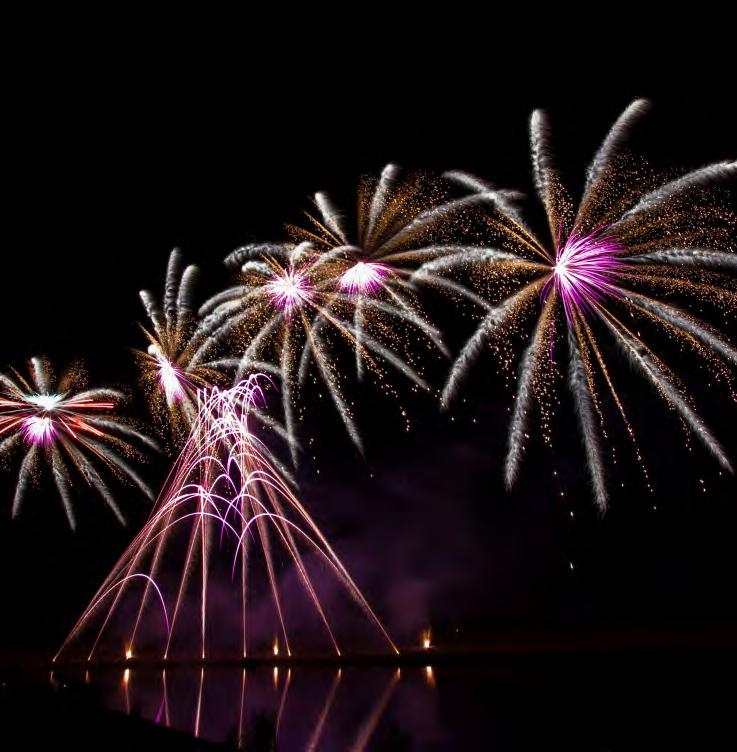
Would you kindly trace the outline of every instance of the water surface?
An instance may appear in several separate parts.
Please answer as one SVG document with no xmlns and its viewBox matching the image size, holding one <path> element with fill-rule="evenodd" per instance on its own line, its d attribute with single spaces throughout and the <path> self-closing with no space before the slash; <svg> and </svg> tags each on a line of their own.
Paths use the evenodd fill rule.
<svg viewBox="0 0 737 752">
<path fill-rule="evenodd" d="M 439 665 L 311 667 L 295 666 L 153 668 L 143 666 L 54 672 L 52 682 L 85 682 L 105 707 L 214 742 L 225 742 L 244 749 L 313 750 L 495 750 L 550 749 L 583 750 L 678 749 L 688 742 L 703 746 L 707 740 L 723 743 L 734 736 L 730 723 L 734 691 L 723 691 L 719 684 L 730 670 L 721 659 L 634 656 L 623 657 L 498 661 L 477 664 L 439 661 Z"/>
</svg>

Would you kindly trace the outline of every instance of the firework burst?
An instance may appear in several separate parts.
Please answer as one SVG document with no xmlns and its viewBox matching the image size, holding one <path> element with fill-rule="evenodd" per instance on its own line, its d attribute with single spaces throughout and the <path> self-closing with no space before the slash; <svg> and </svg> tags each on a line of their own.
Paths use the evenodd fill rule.
<svg viewBox="0 0 737 752">
<path fill-rule="evenodd" d="M 467 250 L 463 246 L 438 243 L 444 224 L 456 220 L 467 209 L 492 199 L 507 206 L 511 193 L 490 191 L 444 203 L 439 192 L 426 188 L 420 180 L 400 180 L 398 167 L 388 164 L 377 181 L 366 181 L 360 188 L 355 240 L 351 242 L 347 223 L 326 194 L 320 192 L 313 197 L 318 216 L 307 215 L 310 229 L 287 226 L 293 242 L 285 244 L 254 244 L 239 249 L 226 258 L 226 265 L 241 275 L 240 284 L 213 297 L 200 310 L 203 330 L 209 335 L 202 348 L 203 352 L 234 335 L 243 341 L 243 353 L 236 376 L 261 371 L 280 377 L 285 420 L 294 462 L 297 457 L 295 398 L 313 364 L 355 445 L 361 450 L 362 442 L 350 404 L 345 395 L 346 370 L 338 367 L 337 347 L 346 345 L 352 349 L 359 380 L 369 370 L 387 385 L 387 366 L 410 380 L 418 388 L 429 391 L 417 352 L 420 347 L 448 355 L 438 330 L 423 316 L 410 275 L 420 262 Z M 428 271 L 420 281 L 463 291 L 464 287 Z"/>
<path fill-rule="evenodd" d="M 141 380 L 154 413 L 161 420 L 166 420 L 176 444 L 184 440 L 197 413 L 197 391 L 227 381 L 224 371 L 234 368 L 238 361 L 221 360 L 216 362 L 196 363 L 193 358 L 199 342 L 196 315 L 193 309 L 193 294 L 199 271 L 193 264 L 183 268 L 182 252 L 176 248 L 169 256 L 162 308 L 151 291 L 141 290 L 140 295 L 151 327 L 143 330 L 149 342 L 147 351 L 134 350 L 141 372 Z"/>
<path fill-rule="evenodd" d="M 496 304 L 483 303 L 486 315 L 457 358 L 441 397 L 447 407 L 486 342 L 498 348 L 505 335 L 523 330 L 525 320 L 538 311 L 536 325 L 520 363 L 504 473 L 508 488 L 516 480 L 528 436 L 530 413 L 537 402 L 544 439 L 550 443 L 550 421 L 557 376 L 556 352 L 568 349 L 567 380 L 573 398 L 596 503 L 604 511 L 608 502 L 602 441 L 608 437 L 603 402 L 608 399 L 622 421 L 649 486 L 649 480 L 631 422 L 607 360 L 604 340 L 608 334 L 629 365 L 649 383 L 690 433 L 700 441 L 726 471 L 732 469 L 724 449 L 699 415 L 681 380 L 645 340 L 644 330 L 660 330 L 685 350 L 692 350 L 714 377 L 728 383 L 737 364 L 737 350 L 720 332 L 671 302 L 714 307 L 720 314 L 734 313 L 737 301 L 734 276 L 737 260 L 731 246 L 736 222 L 734 212 L 720 204 L 717 188 L 737 174 L 737 162 L 716 163 L 665 182 L 626 154 L 625 143 L 631 128 L 650 106 L 646 100 L 635 100 L 613 126 L 588 169 L 584 191 L 578 207 L 571 201 L 556 170 L 546 114 L 537 110 L 531 117 L 531 148 L 535 186 L 546 213 L 553 244 L 540 242 L 520 215 L 497 206 L 485 219 L 499 246 L 473 249 L 423 265 L 435 274 L 466 267 L 479 276 L 514 281 L 518 289 Z M 484 182 L 461 172 L 447 176 L 466 188 L 483 192 Z"/>
<path fill-rule="evenodd" d="M 227 384 L 240 363 L 240 358 L 230 357 L 226 354 L 213 356 L 209 332 L 202 324 L 193 309 L 193 292 L 200 271 L 193 264 L 184 268 L 181 251 L 175 248 L 169 256 L 162 308 L 153 293 L 147 290 L 139 291 L 150 323 L 150 329 L 142 328 L 149 343 L 147 351 L 133 350 L 141 372 L 141 382 L 153 413 L 162 427 L 167 426 L 175 448 L 182 446 L 198 413 L 198 393 L 202 390 Z M 254 405 L 251 413 L 261 424 L 287 440 L 285 428 L 267 412 Z"/>
<path fill-rule="evenodd" d="M 238 362 L 238 376 L 250 372 L 264 372 L 277 379 L 281 388 L 284 419 L 292 459 L 296 465 L 298 454 L 295 408 L 297 392 L 306 375 L 310 359 L 314 359 L 321 378 L 353 442 L 361 449 L 361 438 L 332 353 L 332 335 L 352 345 L 356 339 L 350 319 L 346 319 L 345 311 L 336 305 L 335 271 L 331 262 L 319 263 L 320 257 L 310 245 L 297 246 L 285 245 L 240 249 L 226 260 L 229 267 L 240 270 L 240 285 L 213 298 L 201 309 L 203 327 L 211 332 L 204 348 L 233 340 L 243 353 Z M 363 346 L 395 360 L 396 364 L 425 388 L 422 378 L 378 342 L 370 339 Z"/>
<path fill-rule="evenodd" d="M 30 483 L 43 464 L 49 468 L 71 528 L 77 527 L 73 504 L 71 469 L 77 471 L 102 498 L 123 525 L 125 520 L 101 468 L 118 477 L 130 480 L 150 499 L 154 498 L 151 490 L 129 463 L 127 458 L 141 456 L 132 441 L 151 449 L 157 449 L 156 443 L 124 421 L 113 412 L 125 397 L 120 391 L 107 388 L 83 389 L 79 369 L 70 369 L 56 384 L 49 365 L 43 359 L 33 357 L 30 362 L 30 377 L 26 378 L 16 371 L 12 375 L 0 375 L 0 456 L 9 457 L 16 451 L 23 451 L 12 509 L 13 518 L 19 513 Z"/>
<path fill-rule="evenodd" d="M 396 323 L 419 328 L 444 355 L 449 354 L 436 331 L 425 323 L 416 293 L 418 282 L 475 299 L 465 287 L 433 271 L 431 261 L 438 263 L 444 258 L 468 252 L 473 249 L 457 243 L 457 238 L 468 217 L 481 205 L 492 204 L 512 213 L 520 194 L 486 185 L 471 195 L 449 200 L 443 189 L 427 175 L 404 175 L 396 164 L 388 164 L 377 179 L 365 178 L 359 185 L 357 214 L 354 222 L 350 224 L 325 192 L 314 195 L 315 214 L 306 212 L 308 227 L 286 226 L 294 242 L 310 244 L 320 255 L 320 263 L 331 262 L 337 289 L 353 304 L 352 313 L 358 375 L 362 373 L 361 343 L 363 330 L 373 322 L 385 322 L 383 336 L 390 337 Z"/>
</svg>

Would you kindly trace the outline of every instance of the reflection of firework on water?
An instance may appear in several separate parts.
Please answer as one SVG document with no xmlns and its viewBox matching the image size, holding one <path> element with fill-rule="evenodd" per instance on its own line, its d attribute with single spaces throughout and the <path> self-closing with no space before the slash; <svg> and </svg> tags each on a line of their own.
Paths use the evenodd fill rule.
<svg viewBox="0 0 737 752">
<path fill-rule="evenodd" d="M 660 330 L 683 350 L 692 350 L 715 378 L 730 380 L 731 366 L 737 365 L 737 350 L 717 331 L 663 298 L 734 312 L 737 301 L 736 279 L 728 274 L 737 270 L 737 256 L 729 249 L 735 226 L 735 214 L 719 204 L 714 189 L 737 174 L 737 162 L 716 163 L 663 183 L 624 153 L 624 143 L 633 124 L 649 108 L 645 100 L 636 100 L 618 118 L 589 167 L 583 196 L 577 210 L 566 194 L 554 164 L 545 113 L 534 111 L 531 120 L 531 142 L 535 184 L 549 221 L 554 250 L 539 241 L 518 216 L 499 207 L 486 218 L 499 248 L 474 249 L 420 267 L 435 273 L 465 266 L 481 276 L 515 281 L 518 290 L 495 305 L 486 304 L 486 316 L 458 356 L 441 398 L 446 407 L 457 393 L 463 378 L 488 340 L 501 354 L 504 334 L 520 331 L 526 317 L 539 311 L 533 335 L 522 356 L 510 429 L 505 471 L 508 486 L 515 482 L 528 435 L 529 414 L 535 398 L 541 413 L 544 439 L 550 442 L 550 420 L 557 373 L 554 354 L 565 342 L 568 352 L 568 382 L 574 401 L 596 501 L 601 510 L 608 504 L 601 440 L 608 438 L 604 416 L 608 396 L 634 446 L 635 455 L 650 483 L 623 400 L 607 361 L 603 333 L 610 335 L 632 369 L 641 375 L 725 469 L 732 470 L 725 452 L 695 409 L 683 383 L 645 341 L 646 330 Z M 459 172 L 448 176 L 468 189 L 483 190 L 484 182 Z M 603 393 L 596 384 L 606 384 Z"/>
<path fill-rule="evenodd" d="M 410 691 L 424 684 L 434 686 L 433 669 L 429 666 L 400 673 L 397 668 L 380 666 L 367 671 L 365 667 L 317 667 L 285 666 L 276 661 L 273 665 L 216 667 L 189 665 L 159 668 L 143 666 L 77 668 L 68 666 L 50 672 L 50 682 L 55 687 L 81 679 L 96 688 L 103 706 L 129 715 L 133 713 L 157 725 L 178 730 L 217 744 L 237 745 L 239 749 L 281 749 L 300 750 L 349 749 L 356 752 L 381 744 L 376 735 L 384 714 L 401 715 L 402 702 L 389 709 L 400 680 Z M 432 703 L 432 695 L 423 692 L 424 703 Z"/>
<path fill-rule="evenodd" d="M 74 529 L 76 522 L 72 501 L 72 480 L 70 470 L 75 469 L 103 499 L 122 524 L 126 521 L 101 471 L 103 467 L 119 478 L 127 478 L 140 488 L 147 497 L 153 498 L 152 492 L 125 458 L 140 455 L 131 443 L 130 439 L 155 449 L 157 444 L 111 412 L 125 397 L 119 391 L 107 388 L 82 389 L 82 376 L 78 369 L 70 369 L 56 383 L 49 366 L 44 360 L 35 357 L 30 360 L 30 379 L 15 371 L 12 376 L 0 374 L 0 457 L 6 457 L 19 448 L 24 452 L 17 483 L 12 511 L 14 517 L 18 514 L 31 481 L 42 465 L 48 466 L 64 507 L 69 525 Z"/>
<path fill-rule="evenodd" d="M 224 383 L 223 370 L 233 369 L 238 361 L 200 362 L 194 357 L 201 342 L 197 329 L 197 320 L 192 307 L 194 287 L 200 270 L 192 264 L 183 269 L 181 251 L 175 248 L 169 257 L 162 309 L 154 295 L 147 290 L 141 290 L 140 295 L 150 322 L 151 330 L 143 329 L 150 344 L 146 352 L 134 350 L 142 373 L 142 382 L 154 414 L 168 423 L 175 441 L 184 440 L 197 413 L 197 390 Z"/>
<path fill-rule="evenodd" d="M 271 463 L 265 450 L 249 429 L 251 405 L 262 396 L 255 376 L 228 391 L 212 390 L 204 396 L 192 432 L 149 520 L 110 573 L 58 653 L 97 621 L 96 635 L 88 652 L 89 660 L 104 652 L 107 638 L 114 643 L 114 656 L 139 655 L 138 645 L 160 638 L 157 657 L 169 659 L 171 650 L 202 659 L 210 655 L 208 635 L 235 639 L 239 656 L 249 656 L 249 600 L 255 591 L 254 565 L 260 558 L 264 583 L 272 597 L 275 618 L 287 656 L 292 654 L 277 565 L 285 558 L 294 568 L 305 597 L 334 650 L 339 653 L 338 643 L 330 620 L 318 596 L 319 583 L 314 578 L 315 566 L 332 574 L 392 648 L 391 640 L 324 536 Z M 115 612 L 128 616 L 122 640 L 110 627 Z M 186 635 L 194 615 L 199 625 L 195 635 Z M 238 630 L 231 632 L 233 617 L 239 611 Z M 137 604 L 131 613 L 122 606 L 132 600 Z M 229 588 L 228 597 L 222 599 L 222 586 Z M 215 586 L 221 595 L 208 597 Z M 257 557 L 256 546 L 263 556 Z"/>
</svg>

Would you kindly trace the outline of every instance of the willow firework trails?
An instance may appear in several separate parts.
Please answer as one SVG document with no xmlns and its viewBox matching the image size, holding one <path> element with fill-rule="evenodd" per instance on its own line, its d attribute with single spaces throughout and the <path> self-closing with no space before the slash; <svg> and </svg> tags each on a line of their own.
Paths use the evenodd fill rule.
<svg viewBox="0 0 737 752">
<path fill-rule="evenodd" d="M 714 200 L 712 188 L 737 174 L 737 162 L 713 164 L 663 183 L 624 154 L 624 144 L 631 127 L 649 109 L 646 100 L 635 100 L 616 121 L 590 165 L 582 198 L 577 208 L 569 198 L 556 169 L 546 114 L 535 110 L 530 125 L 534 181 L 549 222 L 552 246 L 541 243 L 520 215 L 492 202 L 487 222 L 500 247 L 470 250 L 420 267 L 419 274 L 429 268 L 435 273 L 467 267 L 481 275 L 516 283 L 515 293 L 493 305 L 481 301 L 486 315 L 457 358 L 441 397 L 444 407 L 456 396 L 468 371 L 487 340 L 496 348 L 506 334 L 522 330 L 526 318 L 537 315 L 533 334 L 521 358 L 510 428 L 505 470 L 506 484 L 511 487 L 518 474 L 529 430 L 529 417 L 535 397 L 541 412 L 544 438 L 550 442 L 550 414 L 557 399 L 555 353 L 561 346 L 568 349 L 568 384 L 574 402 L 596 502 L 603 511 L 608 503 L 601 438 L 608 436 L 597 381 L 602 380 L 631 440 L 647 485 L 651 486 L 635 433 L 601 346 L 601 333 L 610 335 L 627 361 L 651 386 L 726 471 L 733 470 L 723 448 L 697 412 L 681 380 L 644 340 L 639 329 L 658 328 L 702 360 L 714 377 L 728 383 L 737 360 L 737 350 L 714 328 L 659 298 L 663 294 L 714 307 L 723 313 L 734 310 L 737 300 L 734 282 L 726 273 L 737 268 L 737 259 L 729 248 L 735 225 L 735 214 Z M 448 177 L 477 193 L 486 190 L 480 178 L 452 172 Z"/>
</svg>

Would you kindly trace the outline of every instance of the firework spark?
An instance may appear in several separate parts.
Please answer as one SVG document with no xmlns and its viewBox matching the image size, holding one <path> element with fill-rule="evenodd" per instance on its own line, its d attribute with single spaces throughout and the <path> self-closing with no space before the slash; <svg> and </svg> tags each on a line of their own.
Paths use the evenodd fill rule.
<svg viewBox="0 0 737 752">
<path fill-rule="evenodd" d="M 239 657 L 250 656 L 248 598 L 254 587 L 255 546 L 259 544 L 263 555 L 262 572 L 273 597 L 274 615 L 280 635 L 269 648 L 276 656 L 280 641 L 288 657 L 292 652 L 277 565 L 283 557 L 274 555 L 281 549 L 295 569 L 306 597 L 334 650 L 340 654 L 335 632 L 320 601 L 311 571 L 317 560 L 339 581 L 389 646 L 396 650 L 375 614 L 319 529 L 271 462 L 264 446 L 250 429 L 251 408 L 263 396 L 256 376 L 228 390 L 213 389 L 203 396 L 192 432 L 148 521 L 110 573 L 60 650 L 58 656 L 95 625 L 95 615 L 100 616 L 91 647 L 86 651 L 90 661 L 102 649 L 108 635 L 118 655 L 145 655 L 145 644 L 160 636 L 159 658 L 168 659 L 172 649 L 198 659 L 209 657 L 208 638 L 217 625 L 231 625 L 239 604 L 241 624 L 235 638 Z M 119 609 L 124 614 L 136 614 L 123 638 L 124 651 L 119 653 L 120 635 L 110 635 L 111 616 Z M 182 614 L 187 609 L 198 617 L 199 629 L 194 636 Z M 208 597 L 215 579 L 219 597 Z M 222 587 L 234 589 L 226 599 L 222 598 Z M 132 597 L 136 608 L 120 607 Z M 150 598 L 157 608 L 152 612 L 145 607 Z M 146 618 L 154 620 L 144 628 Z"/>
<path fill-rule="evenodd" d="M 558 371 L 554 355 L 562 346 L 568 349 L 568 384 L 573 398 L 596 502 L 603 511 L 608 503 L 602 442 L 608 436 L 602 404 L 607 395 L 620 415 L 649 487 L 649 480 L 635 434 L 602 347 L 602 334 L 610 334 L 632 368 L 646 379 L 668 406 L 725 469 L 732 471 L 725 451 L 703 421 L 681 381 L 644 340 L 640 329 L 655 328 L 665 332 L 685 349 L 691 349 L 714 376 L 728 382 L 737 361 L 737 350 L 715 329 L 661 298 L 675 297 L 687 304 L 708 304 L 723 312 L 734 311 L 737 301 L 734 279 L 727 274 L 737 268 L 737 259 L 731 245 L 736 223 L 734 213 L 721 205 L 714 189 L 737 174 L 737 162 L 725 162 L 705 167 L 664 183 L 626 154 L 625 143 L 630 130 L 648 108 L 646 100 L 636 100 L 618 118 L 589 167 L 583 196 L 577 209 L 570 200 L 556 169 L 546 114 L 537 110 L 531 117 L 531 147 L 535 185 L 546 212 L 553 243 L 551 248 L 538 240 L 519 215 L 497 204 L 485 220 L 501 248 L 473 249 L 424 265 L 433 271 L 467 267 L 481 276 L 516 280 L 520 285 L 515 293 L 494 306 L 482 300 L 487 315 L 457 357 L 442 395 L 444 407 L 454 398 L 485 341 L 498 347 L 504 335 L 521 330 L 523 319 L 537 308 L 540 312 L 534 334 L 521 359 L 504 473 L 508 487 L 515 482 L 528 435 L 529 417 L 536 400 L 545 440 L 549 443 L 554 384 Z M 468 190 L 484 191 L 484 182 L 463 173 L 449 173 L 448 177 Z M 597 384 L 606 384 L 603 394 Z"/>
<path fill-rule="evenodd" d="M 157 449 L 156 443 L 112 412 L 125 396 L 120 392 L 110 388 L 81 389 L 81 375 L 77 369 L 70 369 L 60 380 L 55 390 L 54 379 L 47 361 L 33 357 L 30 362 L 30 379 L 15 371 L 11 375 L 0 375 L 0 456 L 10 455 L 15 449 L 23 452 L 12 510 L 13 518 L 20 512 L 29 484 L 44 463 L 49 468 L 71 528 L 77 527 L 72 501 L 73 482 L 69 470 L 74 468 L 103 499 L 122 524 L 126 520 L 99 468 L 104 467 L 114 475 L 132 481 L 149 499 L 153 498 L 152 491 L 127 461 L 126 456 L 141 456 L 131 440 L 150 449 Z"/>
</svg>

